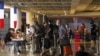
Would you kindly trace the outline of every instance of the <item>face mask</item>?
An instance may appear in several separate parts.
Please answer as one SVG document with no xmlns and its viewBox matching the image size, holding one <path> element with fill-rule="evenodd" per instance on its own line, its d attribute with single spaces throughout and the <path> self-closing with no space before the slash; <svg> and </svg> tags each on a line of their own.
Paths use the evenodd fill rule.
<svg viewBox="0 0 100 56">
<path fill-rule="evenodd" d="M 56 22 L 56 25 L 59 26 L 59 24 L 60 23 Z"/>
<path fill-rule="evenodd" d="M 68 28 L 67 24 L 66 27 L 67 28 Z"/>
</svg>

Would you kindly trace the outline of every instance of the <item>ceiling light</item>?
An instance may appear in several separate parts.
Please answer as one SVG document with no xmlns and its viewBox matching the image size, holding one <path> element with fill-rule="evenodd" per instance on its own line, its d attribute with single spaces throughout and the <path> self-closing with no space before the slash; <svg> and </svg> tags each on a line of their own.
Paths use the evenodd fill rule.
<svg viewBox="0 0 100 56">
<path fill-rule="evenodd" d="M 64 11 L 64 15 L 67 15 L 66 11 Z"/>
<path fill-rule="evenodd" d="M 63 12 L 66 13 L 66 11 Z"/>
<path fill-rule="evenodd" d="M 40 11 L 36 12 L 39 13 L 40 13 Z"/>
<path fill-rule="evenodd" d="M 19 6 L 23 6 L 25 4 L 21 3 L 18 3 Z"/>
<path fill-rule="evenodd" d="M 20 3 L 18 3 L 18 5 L 23 5 Z"/>
</svg>

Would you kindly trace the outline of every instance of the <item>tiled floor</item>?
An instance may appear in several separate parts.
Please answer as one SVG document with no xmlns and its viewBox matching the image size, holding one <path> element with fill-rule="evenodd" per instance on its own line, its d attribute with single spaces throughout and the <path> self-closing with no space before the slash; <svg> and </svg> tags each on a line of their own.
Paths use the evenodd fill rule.
<svg viewBox="0 0 100 56">
<path fill-rule="evenodd" d="M 19 55 L 14 54 L 9 52 L 9 51 L 6 50 L 2 51 L 1 47 L 0 49 L 0 56 L 40 56 L 40 54 L 34 54 L 31 52 L 25 52 Z M 96 55 L 99 56 L 100 56 L 100 55 Z M 88 45 L 88 44 L 87 43 L 87 45 Z"/>
<path fill-rule="evenodd" d="M 12 53 L 5 51 L 0 51 L 0 56 L 41 56 L 38 54 L 33 54 L 28 52 L 24 53 L 23 53 L 19 55 Z"/>
</svg>

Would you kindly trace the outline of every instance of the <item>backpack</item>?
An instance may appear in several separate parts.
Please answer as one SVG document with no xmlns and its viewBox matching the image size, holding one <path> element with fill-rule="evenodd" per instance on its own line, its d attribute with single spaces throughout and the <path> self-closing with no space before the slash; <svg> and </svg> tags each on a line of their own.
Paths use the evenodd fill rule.
<svg viewBox="0 0 100 56">
<path fill-rule="evenodd" d="M 42 25 L 36 24 L 37 25 L 33 25 L 34 30 L 35 28 L 36 34 L 40 34 L 38 35 L 42 37 L 45 35 L 44 29 Z"/>
</svg>

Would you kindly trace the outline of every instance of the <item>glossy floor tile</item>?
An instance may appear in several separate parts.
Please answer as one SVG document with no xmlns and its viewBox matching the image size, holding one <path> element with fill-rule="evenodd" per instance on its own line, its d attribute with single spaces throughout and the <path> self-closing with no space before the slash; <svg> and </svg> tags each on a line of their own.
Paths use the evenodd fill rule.
<svg viewBox="0 0 100 56">
<path fill-rule="evenodd" d="M 28 51 L 27 52 L 24 52 L 19 55 L 9 52 L 9 50 L 6 49 L 5 50 L 2 50 L 0 46 L 0 56 L 40 56 L 40 54 L 38 53 L 37 54 L 34 54 L 30 51 L 31 49 Z M 99 49 L 100 49 L 100 43 L 98 44 L 98 43 L 96 43 L 97 45 L 96 46 L 97 51 L 100 51 L 100 50 L 98 50 L 98 47 L 99 47 Z M 90 43 L 86 42 L 87 43 L 85 48 L 87 48 L 87 44 L 90 48 L 91 46 L 89 45 Z M 72 45 L 72 49 L 73 49 L 73 44 L 71 44 Z M 96 56 L 100 56 L 100 55 L 96 55 Z M 58 56 L 57 54 L 56 56 Z M 88 51 L 88 50 L 87 51 Z M 99 52 L 100 53 L 100 52 Z M 73 55 L 74 56 L 74 55 Z"/>
</svg>

